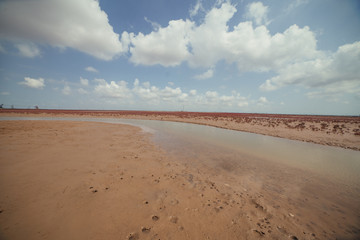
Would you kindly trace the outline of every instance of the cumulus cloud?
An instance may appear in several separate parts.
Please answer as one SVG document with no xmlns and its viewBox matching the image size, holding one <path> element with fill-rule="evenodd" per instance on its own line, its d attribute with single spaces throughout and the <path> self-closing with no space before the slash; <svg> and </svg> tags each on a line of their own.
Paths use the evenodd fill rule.
<svg viewBox="0 0 360 240">
<path fill-rule="evenodd" d="M 62 94 L 66 95 L 70 95 L 71 93 L 71 88 L 67 85 L 66 84 L 62 90 Z"/>
<path fill-rule="evenodd" d="M 39 89 L 43 89 L 45 86 L 45 80 L 42 78 L 34 79 L 36 78 L 25 77 L 24 80 L 26 81 L 19 82 L 20 85 L 24 85 L 31 88 Z"/>
<path fill-rule="evenodd" d="M 89 84 L 89 80 L 84 78 L 80 77 L 80 84 L 84 86 L 88 86 Z"/>
<path fill-rule="evenodd" d="M 103 60 L 110 60 L 122 53 L 126 50 L 127 46 L 122 44 L 117 33 L 114 32 L 112 27 L 109 23 L 107 14 L 100 8 L 99 1 L 95 0 L 79 0 L 75 1 L 69 0 L 20 0 L 16 1 L 2 1 L 0 4 L 0 38 L 11 40 L 21 40 L 25 39 L 30 41 L 42 43 L 61 48 L 72 48 Z"/>
<path fill-rule="evenodd" d="M 212 69 L 218 62 L 223 60 L 231 64 L 236 63 L 240 72 L 274 72 L 274 77 L 267 79 L 259 88 L 268 91 L 277 89 L 286 85 L 299 85 L 309 88 L 324 88 L 308 93 L 312 97 L 317 94 L 331 92 L 336 88 L 341 89 L 341 93 L 357 92 L 359 79 L 359 42 L 340 46 L 337 52 L 333 53 L 318 50 L 316 35 L 308 26 L 300 27 L 295 24 L 290 26 L 283 32 L 271 34 L 266 25 L 270 22 L 267 20 L 268 7 L 259 2 L 248 5 L 247 17 L 253 21 L 240 22 L 230 30 L 228 23 L 237 11 L 234 5 L 227 2 L 211 9 L 200 24 L 187 20 L 170 21 L 168 26 L 160 29 L 147 35 L 139 34 L 131 39 L 135 43 L 131 48 L 132 55 L 131 60 L 137 64 L 151 65 L 158 64 L 165 66 L 175 66 L 187 61 L 191 67 L 206 67 L 211 69 L 204 73 L 194 77 L 198 79 L 205 79 L 212 76 Z M 306 1 L 296 1 L 294 7 L 306 3 Z"/>
<path fill-rule="evenodd" d="M 235 91 L 230 95 L 222 95 L 215 91 L 207 91 L 204 93 L 198 93 L 198 91 L 193 89 L 188 92 L 184 92 L 180 87 L 174 87 L 166 86 L 162 88 L 152 85 L 148 82 L 141 82 L 136 78 L 132 87 L 128 86 L 127 82 L 123 81 L 117 82 L 112 81 L 109 83 L 103 79 L 96 79 L 97 85 L 94 90 L 98 94 L 102 97 L 121 101 L 123 103 L 127 103 L 136 102 L 140 105 L 149 105 L 177 107 L 181 105 L 187 105 L 193 108 L 202 107 L 215 107 L 219 109 L 223 109 L 231 107 L 234 108 L 242 108 L 248 106 L 248 99 Z"/>
<path fill-rule="evenodd" d="M 319 55 L 319 51 L 317 51 L 315 34 L 307 27 L 300 28 L 296 25 L 292 25 L 282 33 L 271 35 L 269 31 L 265 25 L 254 27 L 251 21 L 241 22 L 237 24 L 230 32 L 228 22 L 237 11 L 234 6 L 227 2 L 218 7 L 215 7 L 207 13 L 203 22 L 199 26 L 192 21 L 188 20 L 182 20 L 170 21 L 168 26 L 145 35 L 141 33 L 132 36 L 131 40 L 132 46 L 130 49 L 131 56 L 130 60 L 136 64 L 151 65 L 159 64 L 165 66 L 175 66 L 187 61 L 191 67 L 204 67 L 211 68 L 215 66 L 219 61 L 224 60 L 229 63 L 236 63 L 240 71 L 267 71 L 276 70 L 282 68 L 290 63 L 307 60 Z M 266 7 L 261 4 L 266 10 Z"/>
<path fill-rule="evenodd" d="M 197 75 L 194 76 L 195 79 L 201 80 L 208 79 L 213 77 L 214 71 L 213 69 L 210 69 L 205 72 L 201 74 Z"/>
<path fill-rule="evenodd" d="M 262 2 L 252 2 L 254 3 L 250 3 L 247 7 L 247 13 L 245 14 L 247 18 L 252 20 L 254 21 L 256 25 L 268 25 L 269 22 L 267 18 L 268 8 L 267 6 L 264 6 Z"/>
<path fill-rule="evenodd" d="M 81 94 L 86 94 L 89 92 L 85 90 L 86 89 L 80 88 L 79 87 L 78 92 Z"/>
<path fill-rule="evenodd" d="M 189 91 L 189 95 L 192 96 L 196 96 L 197 92 L 197 90 L 193 89 Z"/>
<path fill-rule="evenodd" d="M 95 80 L 98 84 L 95 87 L 95 92 L 101 96 L 101 97 L 110 98 L 115 98 L 124 99 L 132 97 L 132 94 L 130 90 L 127 86 L 127 82 L 125 81 L 120 81 L 118 82 L 112 81 L 109 83 L 105 82 L 107 81 L 103 79 L 97 79 Z"/>
<path fill-rule="evenodd" d="M 91 72 L 98 73 L 98 70 L 93 67 L 89 66 L 85 68 L 86 71 Z"/>
<path fill-rule="evenodd" d="M 320 57 L 306 61 L 293 63 L 278 71 L 279 74 L 269 79 L 263 84 L 259 88 L 266 91 L 275 90 L 288 85 L 300 85 L 309 88 L 316 88 L 319 90 L 310 92 L 308 96 L 313 97 L 316 95 L 327 95 L 335 93 L 355 93 L 360 94 L 360 67 L 360 42 L 354 42 L 356 43 L 343 45 L 338 48 L 337 52 L 329 54 L 324 54 Z"/>
<path fill-rule="evenodd" d="M 15 44 L 15 46 L 18 50 L 20 55 L 24 57 L 33 58 L 39 56 L 40 56 L 41 53 L 39 48 L 34 44 L 30 43 L 18 43 L 20 44 Z"/>
<path fill-rule="evenodd" d="M 174 20 L 169 22 L 168 26 L 164 28 L 159 28 L 158 30 L 146 35 L 140 32 L 137 36 L 131 36 L 131 44 L 133 45 L 130 49 L 131 56 L 130 61 L 136 64 L 151 65 L 160 64 L 164 66 L 174 66 L 178 65 L 188 57 L 189 53 L 187 47 L 189 42 L 188 33 L 194 23 L 187 20 L 186 21 L 180 20 Z"/>
<path fill-rule="evenodd" d="M 231 95 L 221 95 L 216 91 L 207 91 L 204 97 L 200 95 L 201 96 L 198 96 L 196 100 L 199 105 L 206 105 L 219 108 L 228 107 L 236 107 L 234 108 L 240 107 L 240 108 L 248 106 L 248 102 L 247 98 L 242 96 L 234 90 Z"/>
<path fill-rule="evenodd" d="M 227 40 L 226 38 L 228 30 L 227 22 L 231 19 L 233 15 L 236 11 L 235 7 L 228 3 L 223 3 L 220 8 L 214 8 L 207 13 L 205 17 L 204 22 L 200 25 L 192 28 L 192 30 L 189 34 L 190 38 L 191 54 L 188 60 L 190 65 L 194 67 L 211 67 L 215 65 L 220 59 L 225 59 L 229 52 Z M 236 40 L 240 42 L 242 40 Z"/>
<path fill-rule="evenodd" d="M 174 88 L 167 86 L 166 87 L 162 89 L 155 86 L 151 86 L 150 82 L 146 82 L 142 84 L 140 84 L 140 82 L 137 78 L 134 82 L 134 87 L 132 90 L 133 93 L 140 98 L 145 100 L 149 100 L 153 102 L 158 102 L 162 101 L 173 102 L 182 101 L 186 99 L 188 95 L 187 93 L 183 93 L 181 89 L 179 87 L 175 88 Z"/>
<path fill-rule="evenodd" d="M 263 96 L 259 98 L 257 102 L 257 103 L 259 106 L 263 106 L 269 103 L 269 102 L 266 97 L 263 97 Z"/>
</svg>

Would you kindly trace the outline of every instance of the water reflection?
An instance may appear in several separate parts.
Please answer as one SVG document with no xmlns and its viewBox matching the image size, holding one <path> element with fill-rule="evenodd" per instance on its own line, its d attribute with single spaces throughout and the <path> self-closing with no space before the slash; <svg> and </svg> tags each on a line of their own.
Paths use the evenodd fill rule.
<svg viewBox="0 0 360 240">
<path fill-rule="evenodd" d="M 303 142 L 255 134 L 200 125 L 176 122 L 170 122 L 151 120 L 146 120 L 95 118 L 14 118 L 0 117 L 0 120 L 59 120 L 82 121 L 92 121 L 112 123 L 123 123 L 141 127 L 144 131 L 152 133 L 154 141 L 162 146 L 166 150 L 182 156 L 194 156 L 204 154 L 206 148 L 218 151 L 229 152 L 251 158 L 261 159 L 265 161 L 271 161 L 303 169 L 335 179 L 353 183 L 360 184 L 360 152 L 358 151 Z"/>
</svg>

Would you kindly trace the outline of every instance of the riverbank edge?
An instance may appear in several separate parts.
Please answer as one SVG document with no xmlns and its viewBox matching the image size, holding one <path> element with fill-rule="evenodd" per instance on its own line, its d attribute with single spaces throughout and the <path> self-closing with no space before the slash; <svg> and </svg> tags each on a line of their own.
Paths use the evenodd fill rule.
<svg viewBox="0 0 360 240">
<path fill-rule="evenodd" d="M 240 131 L 300 141 L 360 151 L 360 117 L 318 116 L 294 115 L 243 114 L 245 116 L 226 116 L 225 114 L 203 113 L 180 114 L 163 112 L 143 112 L 127 114 L 127 111 L 111 111 L 107 112 L 97 111 L 59 111 L 53 110 L 49 113 L 42 111 L 37 112 L 24 110 L 20 111 L 15 110 L 9 111 L 0 110 L 0 117 L 53 117 L 70 118 L 74 117 L 79 118 L 99 118 L 130 119 L 153 120 L 188 123 L 209 126 L 231 130 Z"/>
</svg>

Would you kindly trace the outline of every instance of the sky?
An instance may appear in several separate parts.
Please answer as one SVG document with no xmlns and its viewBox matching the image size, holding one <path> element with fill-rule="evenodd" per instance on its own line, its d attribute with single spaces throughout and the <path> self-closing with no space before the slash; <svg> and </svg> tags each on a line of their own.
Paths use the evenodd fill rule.
<svg viewBox="0 0 360 240">
<path fill-rule="evenodd" d="M 226 112 L 301 114 L 360 115 L 360 0 L 269 0 L 258 1 L 236 0 L 124 0 L 120 1 L 102 0 L 0 0 L 0 103 L 5 107 L 55 109 L 143 110 Z"/>
</svg>

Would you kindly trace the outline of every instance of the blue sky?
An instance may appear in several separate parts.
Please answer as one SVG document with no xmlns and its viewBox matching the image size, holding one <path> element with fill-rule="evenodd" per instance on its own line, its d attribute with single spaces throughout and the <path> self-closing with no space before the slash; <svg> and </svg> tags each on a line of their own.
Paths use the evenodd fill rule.
<svg viewBox="0 0 360 240">
<path fill-rule="evenodd" d="M 229 1 L 215 0 L 211 1 L 189 0 L 180 1 L 170 0 L 124 0 L 120 1 L 100 0 L 10 0 L 0 2 L 0 103 L 9 106 L 28 108 L 37 105 L 41 108 L 83 109 L 156 110 L 166 110 L 311 114 L 360 115 L 360 2 L 356 0 L 305 0 Z"/>
</svg>

